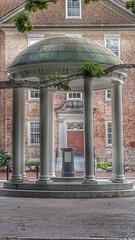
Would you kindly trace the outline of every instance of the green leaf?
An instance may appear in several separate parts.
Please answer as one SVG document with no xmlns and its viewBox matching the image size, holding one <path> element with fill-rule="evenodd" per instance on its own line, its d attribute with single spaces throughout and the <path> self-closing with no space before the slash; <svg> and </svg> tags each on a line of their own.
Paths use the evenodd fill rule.
<svg viewBox="0 0 135 240">
<path fill-rule="evenodd" d="M 5 166 L 10 162 L 11 162 L 12 159 L 10 155 L 2 149 L 0 149 L 0 166 Z"/>
<path fill-rule="evenodd" d="M 130 0 L 126 2 L 126 8 L 130 10 L 135 14 L 135 0 Z"/>
<path fill-rule="evenodd" d="M 31 31 L 32 29 L 32 24 L 28 17 L 27 13 L 25 11 L 21 11 L 23 12 L 18 13 L 14 19 L 13 18 L 13 22 L 18 30 L 18 31 L 23 33 L 23 32 L 27 31 Z"/>
<path fill-rule="evenodd" d="M 97 77 L 99 78 L 103 76 L 104 74 L 105 76 L 105 72 L 101 64 L 88 60 L 89 61 L 84 62 L 83 66 L 81 68 L 81 73 L 82 73 L 84 77 Z"/>
</svg>

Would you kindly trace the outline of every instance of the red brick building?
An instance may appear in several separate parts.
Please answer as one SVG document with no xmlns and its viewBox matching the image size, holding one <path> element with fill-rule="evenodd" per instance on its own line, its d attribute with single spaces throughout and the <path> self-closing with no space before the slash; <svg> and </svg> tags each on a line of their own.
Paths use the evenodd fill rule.
<svg viewBox="0 0 135 240">
<path fill-rule="evenodd" d="M 0 80 L 8 79 L 5 73 L 6 67 L 17 54 L 29 45 L 44 38 L 55 36 L 69 36 L 84 37 L 97 42 L 115 52 L 124 63 L 135 63 L 135 16 L 124 7 L 123 1 L 119 0 L 105 0 L 87 5 L 84 4 L 83 0 L 78 0 L 74 2 L 73 0 L 58 0 L 56 4 L 50 3 L 47 11 L 41 11 L 30 15 L 30 17 L 34 25 L 33 31 L 29 33 L 18 33 L 12 23 L 12 19 L 17 13 L 23 9 L 23 0 L 2 0 L 0 3 Z M 83 93 L 77 92 L 61 93 L 57 91 L 54 95 L 54 105 L 55 149 L 63 147 L 72 146 L 76 148 L 76 154 L 83 154 Z M 96 155 L 98 160 L 111 160 L 112 146 L 111 111 L 111 88 L 106 91 L 102 91 L 94 92 L 94 139 Z M 123 89 L 123 106 L 124 144 L 124 160 L 128 163 L 135 165 L 135 70 L 130 70 L 128 78 L 124 80 Z M 39 92 L 34 90 L 26 90 L 25 137 L 25 151 L 26 159 L 35 159 L 39 158 Z M 6 151 L 11 152 L 12 146 L 12 90 L 0 90 L 0 147 L 4 148 Z"/>
</svg>

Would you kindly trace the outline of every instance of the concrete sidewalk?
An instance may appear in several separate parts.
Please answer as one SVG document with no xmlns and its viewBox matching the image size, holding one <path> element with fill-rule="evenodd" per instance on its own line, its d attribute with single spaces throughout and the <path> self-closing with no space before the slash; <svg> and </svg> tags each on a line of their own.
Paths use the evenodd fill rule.
<svg viewBox="0 0 135 240">
<path fill-rule="evenodd" d="M 40 199 L 0 197 L 0 239 L 5 236 L 4 240 L 9 239 L 5 237 L 9 237 L 13 240 L 16 237 L 20 238 L 24 237 L 24 240 L 29 239 L 35 239 L 36 240 L 41 238 L 44 239 L 88 239 L 101 239 L 105 240 L 110 239 L 130 239 L 128 240 L 135 239 L 135 198 L 100 199 Z"/>
</svg>

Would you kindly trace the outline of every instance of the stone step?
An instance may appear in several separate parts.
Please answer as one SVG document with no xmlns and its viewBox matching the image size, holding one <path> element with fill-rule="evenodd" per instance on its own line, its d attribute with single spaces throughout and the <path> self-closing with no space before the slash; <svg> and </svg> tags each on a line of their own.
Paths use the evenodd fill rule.
<svg viewBox="0 0 135 240">
<path fill-rule="evenodd" d="M 98 237 L 94 236 L 92 237 L 85 238 L 79 237 L 75 237 L 71 238 L 73 237 L 67 238 L 50 238 L 46 237 L 48 238 L 43 237 L 39 237 L 37 238 L 38 237 L 33 238 L 35 237 L 0 237 L 0 240 L 127 240 L 125 239 L 129 240 L 126 238 L 116 238 L 102 237 Z M 130 238 L 130 240 L 135 240 L 132 238 Z"/>
<path fill-rule="evenodd" d="M 4 189 L 0 189 L 0 196 L 14 197 L 18 197 L 37 198 L 50 198 L 69 199 L 80 199 L 99 198 L 109 198 L 126 197 L 135 197 L 135 189 L 127 190 L 121 190 L 103 191 L 60 191 L 36 190 L 24 190 Z"/>
</svg>

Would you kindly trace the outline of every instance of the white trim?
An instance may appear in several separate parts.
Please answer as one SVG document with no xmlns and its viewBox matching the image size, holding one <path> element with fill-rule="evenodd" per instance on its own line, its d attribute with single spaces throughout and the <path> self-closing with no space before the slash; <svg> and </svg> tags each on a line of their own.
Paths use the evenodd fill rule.
<svg viewBox="0 0 135 240">
<path fill-rule="evenodd" d="M 108 49 L 106 46 L 106 43 L 107 39 L 114 40 L 118 40 L 118 56 L 120 60 L 121 51 L 120 53 L 120 46 L 121 48 L 120 43 L 120 36 L 115 34 L 108 34 L 110 35 L 104 34 L 104 46 Z M 109 50 L 111 50 L 110 48 Z"/>
<path fill-rule="evenodd" d="M 79 0 L 80 4 L 80 15 L 78 16 L 68 16 L 68 0 L 66 0 L 66 5 L 65 3 L 66 10 L 65 8 L 66 14 L 65 20 L 66 19 L 82 19 L 82 3 L 81 2 L 83 1 Z"/>
<path fill-rule="evenodd" d="M 82 92 L 68 92 L 67 95 L 67 100 L 82 100 Z M 70 94 L 72 93 L 77 93 L 75 94 L 79 93 L 80 94 L 80 98 L 70 98 L 69 95 Z"/>
<path fill-rule="evenodd" d="M 107 89 L 106 91 L 105 89 L 105 101 L 111 101 L 112 99 L 112 93 L 111 89 Z M 111 98 L 108 98 L 108 91 L 111 91 Z"/>
<path fill-rule="evenodd" d="M 34 143 L 35 144 L 31 143 L 30 139 L 31 141 L 30 134 L 30 124 L 33 123 L 37 122 L 40 123 L 40 121 L 36 120 L 32 120 L 28 121 L 28 146 L 40 146 L 40 142 L 39 144 L 36 144 Z"/>
<path fill-rule="evenodd" d="M 82 38 L 82 33 L 65 33 L 64 35 L 68 37 L 78 38 Z"/>
<path fill-rule="evenodd" d="M 35 35 L 36 34 L 32 35 L 33 34 L 29 35 L 28 36 L 28 46 L 30 46 L 34 44 L 39 41 L 43 40 L 44 38 L 44 37 L 40 35 L 42 34 L 37 35 L 39 34 Z M 34 42 L 32 44 L 30 43 L 33 39 Z"/>
<path fill-rule="evenodd" d="M 106 121 L 105 124 L 105 143 L 106 147 L 112 147 L 112 142 L 111 144 L 109 143 L 108 142 L 108 123 L 111 123 L 111 128 L 112 126 L 112 121 Z"/>
<path fill-rule="evenodd" d="M 31 89 L 29 90 L 28 91 L 28 101 L 33 101 L 31 102 L 36 101 L 40 102 L 39 101 L 40 98 L 32 98 L 31 95 L 31 91 L 39 91 L 41 90 Z"/>
</svg>

